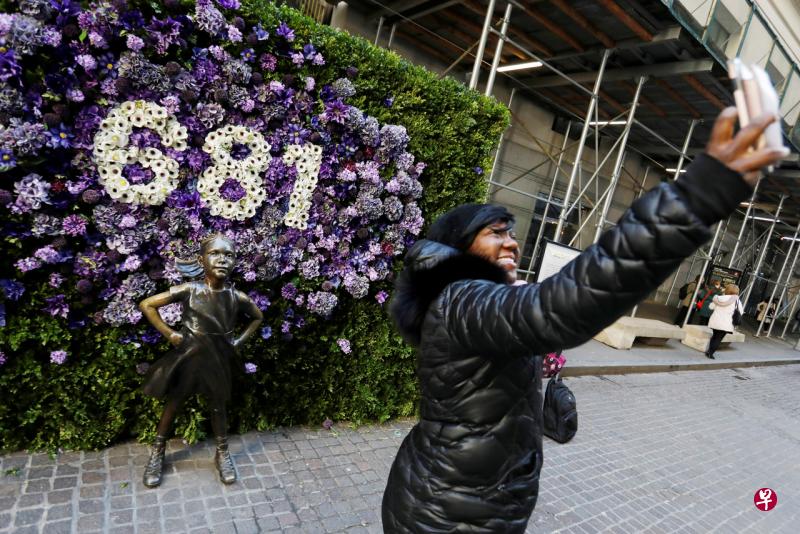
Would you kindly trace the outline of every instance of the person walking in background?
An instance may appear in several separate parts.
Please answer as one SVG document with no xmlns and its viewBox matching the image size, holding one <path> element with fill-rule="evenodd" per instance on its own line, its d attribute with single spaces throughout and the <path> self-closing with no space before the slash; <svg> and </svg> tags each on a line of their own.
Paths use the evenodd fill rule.
<svg viewBox="0 0 800 534">
<path fill-rule="evenodd" d="M 775 303 L 769 303 L 765 300 L 763 300 L 757 305 L 756 309 L 758 313 L 757 320 L 760 324 L 763 319 L 765 326 L 770 324 L 774 316 L 775 308 Z"/>
<path fill-rule="evenodd" d="M 734 332 L 733 316 L 737 309 L 741 315 L 744 311 L 742 305 L 739 299 L 739 287 L 734 284 L 728 284 L 724 290 L 724 295 L 717 295 L 713 296 L 711 306 L 713 311 L 708 322 L 708 326 L 712 329 L 712 336 L 707 350 L 704 354 L 711 359 L 715 359 L 714 354 L 717 350 L 726 334 Z"/>
<path fill-rule="evenodd" d="M 711 226 L 729 216 L 749 196 L 758 177 L 753 172 L 786 156 L 786 149 L 751 149 L 773 116 L 760 117 L 733 136 L 737 113 L 733 107 L 724 110 L 715 122 L 705 154 L 698 155 L 680 179 L 661 184 L 636 201 L 617 223 L 559 272 L 538 284 L 514 285 L 520 252 L 513 230 L 514 216 L 501 206 L 469 204 L 456 207 L 433 221 L 425 237 L 408 250 L 388 311 L 402 337 L 417 350 L 417 374 L 420 385 L 419 420 L 403 441 L 391 468 L 382 502 L 382 525 L 385 533 L 523 533 L 537 501 L 542 458 L 542 360 L 537 356 L 583 344 L 651 293 L 690 255 L 711 237 Z"/>
<path fill-rule="evenodd" d="M 682 326 L 685 320 L 694 295 L 695 289 L 697 285 L 702 283 L 702 275 L 697 275 L 697 277 L 680 288 L 679 293 L 679 298 L 681 299 L 679 308 L 673 323 L 678 326 Z"/>
<path fill-rule="evenodd" d="M 708 325 L 711 314 L 713 310 L 711 306 L 714 296 L 723 294 L 723 290 L 721 286 L 721 280 L 716 277 L 712 277 L 709 283 L 698 294 L 696 305 L 696 310 L 695 317 L 697 317 L 697 324 L 704 325 Z"/>
</svg>

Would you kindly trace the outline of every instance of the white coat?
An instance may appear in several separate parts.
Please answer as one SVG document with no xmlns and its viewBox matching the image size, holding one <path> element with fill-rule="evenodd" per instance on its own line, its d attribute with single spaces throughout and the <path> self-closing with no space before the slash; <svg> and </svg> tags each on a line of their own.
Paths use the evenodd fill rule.
<svg viewBox="0 0 800 534">
<path fill-rule="evenodd" d="M 730 333 L 734 332 L 733 318 L 734 310 L 738 307 L 739 311 L 743 314 L 743 307 L 737 295 L 718 295 L 713 298 L 712 306 L 713 311 L 708 323 L 708 327 L 717 330 L 725 331 Z"/>
</svg>

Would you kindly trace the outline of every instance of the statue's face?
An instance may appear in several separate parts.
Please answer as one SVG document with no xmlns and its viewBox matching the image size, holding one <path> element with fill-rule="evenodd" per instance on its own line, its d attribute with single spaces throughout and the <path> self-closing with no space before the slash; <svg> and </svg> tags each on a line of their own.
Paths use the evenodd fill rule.
<svg viewBox="0 0 800 534">
<path fill-rule="evenodd" d="M 484 227 L 475 237 L 468 251 L 471 254 L 482 256 L 506 271 L 510 284 L 516 280 L 516 272 L 520 255 L 519 246 L 515 238 L 515 234 L 508 222 L 498 221 Z"/>
<path fill-rule="evenodd" d="M 229 241 L 219 238 L 215 238 L 208 245 L 200 257 L 200 260 L 206 275 L 215 278 L 224 280 L 230 276 L 235 264 L 235 252 L 233 246 Z"/>
</svg>

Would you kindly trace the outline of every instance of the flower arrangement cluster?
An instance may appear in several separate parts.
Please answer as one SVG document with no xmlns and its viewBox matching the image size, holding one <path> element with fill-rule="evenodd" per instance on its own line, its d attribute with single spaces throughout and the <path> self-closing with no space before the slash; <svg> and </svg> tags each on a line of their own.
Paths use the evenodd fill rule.
<svg viewBox="0 0 800 534">
<path fill-rule="evenodd" d="M 285 22 L 269 27 L 245 22 L 237 13 L 237 0 L 199 0 L 195 3 L 104 0 L 85 5 L 73 0 L 20 0 L 10 4 L 15 11 L 0 14 L 0 215 L 5 261 L 0 270 L 0 324 L 30 310 L 62 319 L 73 329 L 98 323 L 132 329 L 129 338 L 138 343 L 154 343 L 159 337 L 143 326 L 136 302 L 149 293 L 181 281 L 174 260 L 194 256 L 204 235 L 218 231 L 230 235 L 238 245 L 238 274 L 273 326 L 261 331 L 265 339 L 275 330 L 288 337 L 305 324 L 305 314 L 330 315 L 342 297 L 386 299 L 382 283 L 391 276 L 394 260 L 415 240 L 423 225 L 420 176 L 426 166 L 406 150 L 409 138 L 403 126 L 384 124 L 348 103 L 357 94 L 358 68 L 336 73 L 326 70 L 322 44 L 302 41 Z M 65 362 L 67 348 L 53 345 L 54 362 Z"/>
</svg>

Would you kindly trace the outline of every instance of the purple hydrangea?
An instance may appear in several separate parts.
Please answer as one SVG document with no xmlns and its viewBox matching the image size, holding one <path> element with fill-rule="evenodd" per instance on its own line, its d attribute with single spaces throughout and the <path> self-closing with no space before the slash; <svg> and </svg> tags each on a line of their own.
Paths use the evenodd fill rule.
<svg viewBox="0 0 800 534">
<path fill-rule="evenodd" d="M 290 42 L 294 41 L 295 37 L 294 31 L 285 23 L 281 22 L 276 30 L 275 34 L 281 37 Z"/>
<path fill-rule="evenodd" d="M 0 351 L 0 366 L 3 366 L 7 361 L 7 359 L 5 353 L 2 351 Z"/>
<path fill-rule="evenodd" d="M 236 202 L 245 197 L 247 193 L 238 180 L 231 178 L 227 178 L 220 187 L 220 196 L 226 200 L 233 202 Z"/>
<path fill-rule="evenodd" d="M 382 290 L 375 295 L 375 297 L 376 301 L 381 305 L 385 303 L 385 302 L 388 298 L 388 293 Z"/>
<path fill-rule="evenodd" d="M 25 286 L 17 281 L 10 279 L 0 279 L 0 290 L 1 288 L 5 298 L 12 301 L 17 301 L 25 292 Z"/>
<path fill-rule="evenodd" d="M 244 365 L 244 369 L 246 374 L 252 374 L 256 373 L 257 369 L 257 365 L 255 363 L 251 362 L 246 362 Z"/>
<path fill-rule="evenodd" d="M 62 225 L 63 231 L 66 235 L 73 236 L 80 236 L 86 233 L 87 220 L 84 216 L 76 214 L 71 214 L 64 218 Z"/>
<path fill-rule="evenodd" d="M 351 344 L 349 340 L 344 338 L 341 338 L 337 340 L 337 344 L 341 350 L 344 354 L 350 354 L 352 351 Z"/>
<path fill-rule="evenodd" d="M 307 304 L 308 309 L 313 313 L 323 316 L 329 316 L 331 313 L 338 303 L 338 298 L 333 293 L 325 292 L 313 292 L 308 295 Z"/>
<path fill-rule="evenodd" d="M 51 363 L 58 365 L 62 365 L 66 361 L 68 354 L 65 350 L 57 350 L 55 351 L 51 351 L 50 355 L 50 359 Z"/>
<path fill-rule="evenodd" d="M 59 317 L 66 318 L 69 312 L 69 307 L 66 301 L 66 298 L 64 294 L 59 294 L 45 299 L 46 306 L 41 310 L 45 311 L 54 317 Z"/>
<path fill-rule="evenodd" d="M 268 326 L 266 326 L 261 328 L 260 333 L 262 339 L 269 339 L 272 335 L 272 328 Z"/>
</svg>

